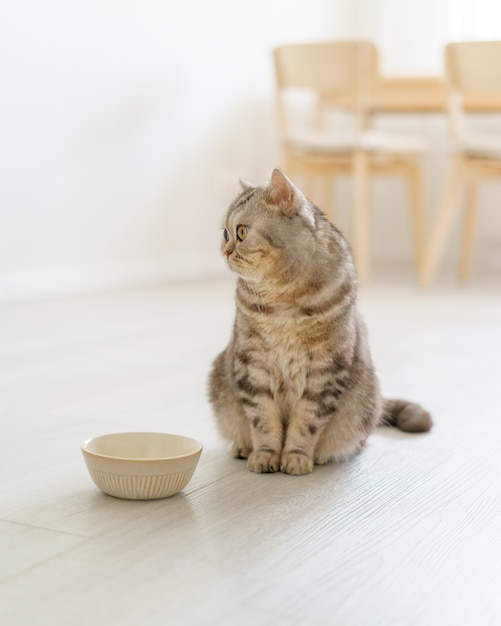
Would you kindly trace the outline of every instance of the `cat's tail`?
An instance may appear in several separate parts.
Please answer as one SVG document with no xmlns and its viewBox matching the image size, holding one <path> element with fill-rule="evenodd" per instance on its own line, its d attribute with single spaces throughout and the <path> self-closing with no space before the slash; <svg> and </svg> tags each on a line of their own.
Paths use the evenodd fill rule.
<svg viewBox="0 0 501 626">
<path fill-rule="evenodd" d="M 433 425 L 430 413 L 418 404 L 404 400 L 394 399 L 384 399 L 382 425 L 395 426 L 403 431 L 415 433 L 429 431 Z"/>
</svg>

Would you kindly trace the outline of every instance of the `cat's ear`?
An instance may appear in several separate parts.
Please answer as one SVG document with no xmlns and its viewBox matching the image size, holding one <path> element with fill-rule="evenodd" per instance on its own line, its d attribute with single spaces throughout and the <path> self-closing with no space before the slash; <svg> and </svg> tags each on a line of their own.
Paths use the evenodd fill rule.
<svg viewBox="0 0 501 626">
<path fill-rule="evenodd" d="M 239 182 L 242 189 L 242 192 L 249 191 L 256 188 L 256 186 L 250 183 L 243 179 L 239 179 Z"/>
<path fill-rule="evenodd" d="M 273 170 L 270 182 L 266 189 L 265 196 L 267 203 L 275 207 L 285 214 L 292 214 L 294 210 L 295 187 L 292 183 L 282 171 L 277 168 Z"/>
</svg>

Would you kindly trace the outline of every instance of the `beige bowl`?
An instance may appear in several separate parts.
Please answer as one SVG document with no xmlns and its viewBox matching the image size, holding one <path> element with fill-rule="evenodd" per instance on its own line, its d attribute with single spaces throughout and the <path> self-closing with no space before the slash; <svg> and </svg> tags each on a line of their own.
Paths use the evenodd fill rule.
<svg viewBox="0 0 501 626">
<path fill-rule="evenodd" d="M 104 435 L 90 439 L 84 442 L 81 447 L 86 464 L 92 479 L 103 492 L 115 497 L 136 500 L 146 500 L 163 498 L 176 494 L 187 485 L 193 475 L 202 451 L 202 444 L 195 440 L 184 436 L 171 434 L 143 432 L 129 432 Z"/>
</svg>

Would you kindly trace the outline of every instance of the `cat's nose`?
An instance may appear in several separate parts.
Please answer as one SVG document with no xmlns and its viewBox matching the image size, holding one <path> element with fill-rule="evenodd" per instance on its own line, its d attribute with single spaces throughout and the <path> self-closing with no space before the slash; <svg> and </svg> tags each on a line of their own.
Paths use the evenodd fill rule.
<svg viewBox="0 0 501 626">
<path fill-rule="evenodd" d="M 233 247 L 228 247 L 230 248 L 225 248 L 224 253 L 227 258 L 229 258 L 231 255 L 233 251 Z"/>
</svg>

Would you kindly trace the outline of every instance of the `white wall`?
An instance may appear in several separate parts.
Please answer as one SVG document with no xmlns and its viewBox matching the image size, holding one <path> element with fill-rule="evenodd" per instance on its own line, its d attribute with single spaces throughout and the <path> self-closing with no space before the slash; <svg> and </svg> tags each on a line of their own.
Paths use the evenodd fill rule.
<svg viewBox="0 0 501 626">
<path fill-rule="evenodd" d="M 414 0 L 255 0 L 248 4 L 229 0 L 75 0 L 18 0 L 4 5 L 0 25 L 0 134 L 0 298 L 44 294 L 220 271 L 223 266 L 218 254 L 219 221 L 240 177 L 263 182 L 277 161 L 273 106 L 272 46 L 280 42 L 364 35 L 373 38 L 381 47 L 383 69 L 395 73 L 440 71 L 441 47 L 448 36 L 445 24 L 452 1 L 423 0 L 416 9 Z M 388 194 L 401 204 L 400 189 L 376 185 L 378 219 L 374 254 L 406 263 L 411 255 L 399 229 L 408 227 L 403 215 L 387 214 Z M 442 118 L 380 121 L 427 134 L 432 140 L 445 132 Z M 439 180 L 427 181 L 427 195 L 433 199 Z M 389 246 L 387 224 L 396 230 Z"/>
</svg>

